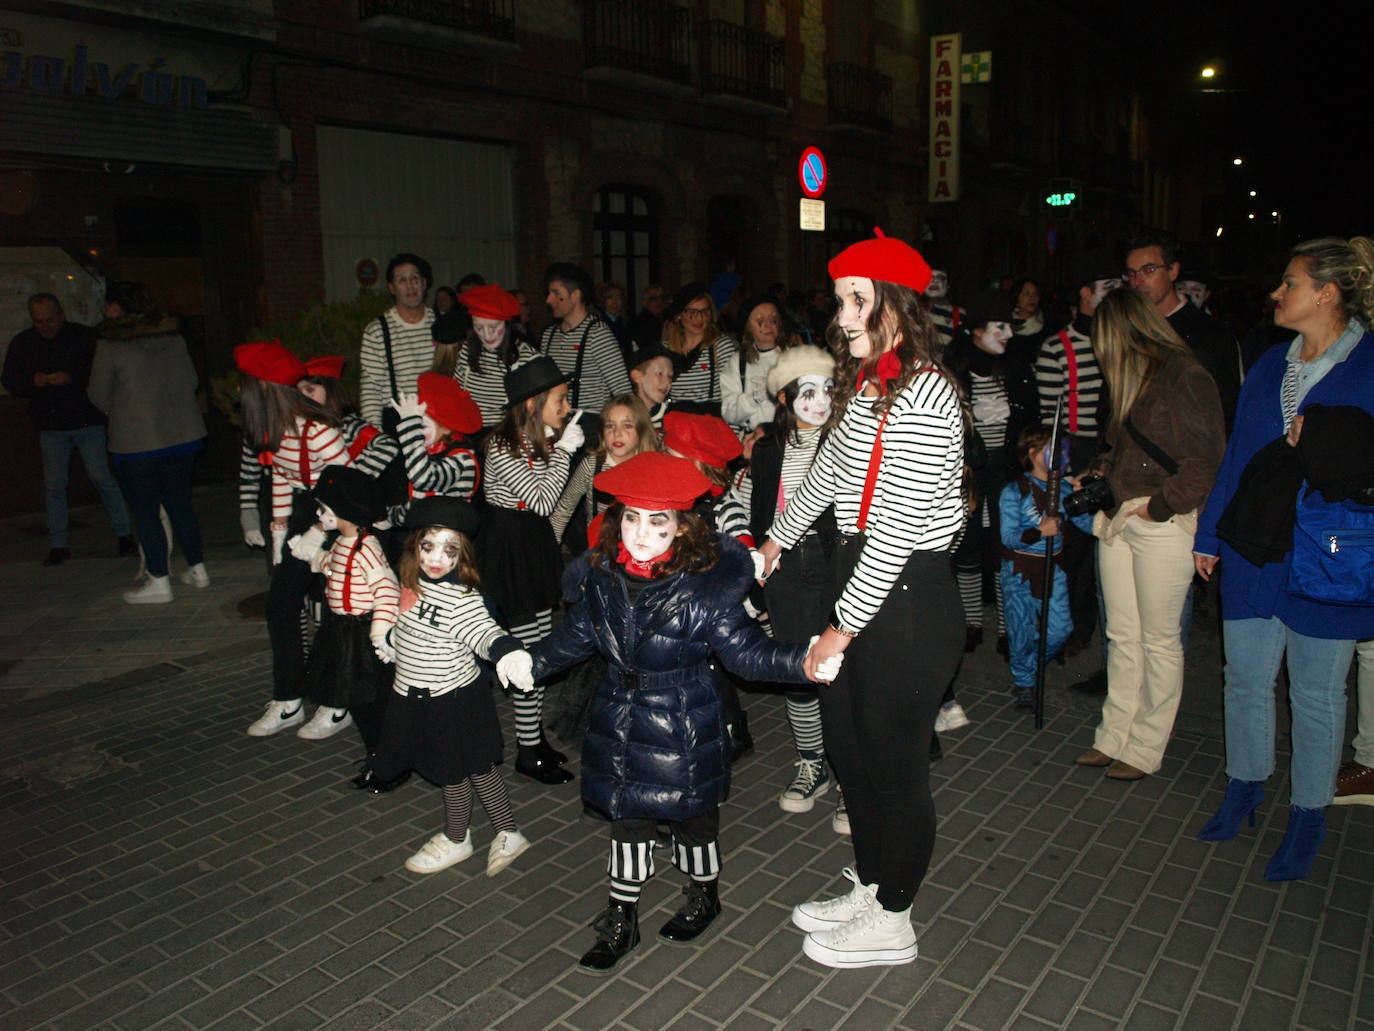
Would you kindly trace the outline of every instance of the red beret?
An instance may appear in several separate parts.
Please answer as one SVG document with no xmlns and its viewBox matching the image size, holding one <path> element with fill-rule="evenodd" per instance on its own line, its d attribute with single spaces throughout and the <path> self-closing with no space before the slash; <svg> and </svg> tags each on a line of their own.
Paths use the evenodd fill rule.
<svg viewBox="0 0 1374 1031">
<path fill-rule="evenodd" d="M 471 434 L 482 429 L 482 415 L 470 394 L 452 377 L 431 371 L 423 373 L 417 378 L 418 400 L 426 405 L 426 414 L 435 422 L 451 432 Z"/>
<path fill-rule="evenodd" d="M 458 301 L 467 308 L 471 316 L 506 321 L 516 318 L 520 313 L 519 301 L 510 293 L 494 283 L 470 288 L 458 295 Z"/>
<path fill-rule="evenodd" d="M 724 470 L 732 460 L 743 454 L 741 442 L 724 420 L 716 416 L 669 410 L 663 418 L 663 438 L 665 447 L 687 457 Z"/>
<path fill-rule="evenodd" d="M 343 370 L 347 360 L 344 356 L 332 355 L 323 355 L 307 359 L 304 364 L 308 375 L 338 379 L 342 378 Z"/>
<path fill-rule="evenodd" d="M 712 484 L 691 461 L 659 452 L 644 452 L 594 476 L 594 486 L 612 495 L 624 505 L 650 511 L 690 510 L 698 498 L 710 491 Z"/>
<path fill-rule="evenodd" d="M 848 277 L 861 277 L 906 286 L 919 293 L 924 292 L 930 282 L 931 269 L 920 253 L 903 241 L 885 236 L 880 228 L 874 227 L 875 237 L 849 246 L 828 262 L 828 273 L 832 280 Z"/>
<path fill-rule="evenodd" d="M 244 343 L 235 347 L 233 353 L 235 364 L 242 373 L 264 381 L 293 387 L 308 374 L 305 366 L 298 357 L 282 345 L 279 339 L 267 341 Z"/>
</svg>

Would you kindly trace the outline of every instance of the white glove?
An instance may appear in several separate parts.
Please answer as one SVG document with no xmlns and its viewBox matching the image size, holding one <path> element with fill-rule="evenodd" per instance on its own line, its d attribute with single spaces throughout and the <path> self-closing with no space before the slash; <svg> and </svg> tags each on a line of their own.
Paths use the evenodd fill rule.
<svg viewBox="0 0 1374 1031">
<path fill-rule="evenodd" d="M 585 434 L 578 420 L 582 413 L 580 409 L 573 413 L 570 419 L 563 429 L 562 435 L 554 446 L 559 449 L 571 454 L 580 449 L 585 442 Z"/>
<path fill-rule="evenodd" d="M 840 652 L 820 662 L 817 666 L 815 673 L 818 680 L 824 683 L 831 683 L 838 674 L 843 662 L 844 654 Z M 814 635 L 808 641 L 808 655 L 819 639 L 819 635 Z"/>
<path fill-rule="evenodd" d="M 747 615 L 753 619 L 758 620 L 761 615 L 766 615 L 766 612 L 757 608 L 747 596 L 743 601 L 742 605 Z"/>
<path fill-rule="evenodd" d="M 390 406 L 397 411 L 398 415 L 403 419 L 411 417 L 419 417 L 427 411 L 427 405 L 419 401 L 417 393 L 404 393 L 398 398 L 393 398 L 390 402 Z"/>
<path fill-rule="evenodd" d="M 240 509 L 240 522 L 244 541 L 247 546 L 254 548 L 265 548 L 265 539 L 261 529 L 261 525 L 259 515 L 256 509 Z"/>
<path fill-rule="evenodd" d="M 374 630 L 371 635 L 371 642 L 375 653 L 382 662 L 390 664 L 395 662 L 395 651 L 390 641 L 390 627 L 382 626 L 379 633 Z"/>
<path fill-rule="evenodd" d="M 766 564 L 766 558 L 759 550 L 752 548 L 749 549 L 754 571 L 754 579 L 761 582 L 765 579 L 764 572 Z"/>
<path fill-rule="evenodd" d="M 286 545 L 292 555 L 303 562 L 309 563 L 318 551 L 323 543 L 325 536 L 324 530 L 319 527 L 312 527 L 304 533 L 287 539 Z"/>
<path fill-rule="evenodd" d="M 273 567 L 278 564 L 283 560 L 283 549 L 288 531 L 284 528 L 279 530 L 275 529 L 271 530 L 271 559 Z"/>
<path fill-rule="evenodd" d="M 504 655 L 496 664 L 496 672 L 503 687 L 516 689 L 522 692 L 530 692 L 534 690 L 534 684 L 532 676 L 532 657 L 527 651 L 517 650 Z"/>
</svg>

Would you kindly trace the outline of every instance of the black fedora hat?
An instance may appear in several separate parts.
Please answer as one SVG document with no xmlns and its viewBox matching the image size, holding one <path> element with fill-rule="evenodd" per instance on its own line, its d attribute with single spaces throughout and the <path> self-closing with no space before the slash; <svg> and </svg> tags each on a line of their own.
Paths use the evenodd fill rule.
<svg viewBox="0 0 1374 1031">
<path fill-rule="evenodd" d="M 457 531 L 472 539 L 476 536 L 480 525 L 480 515 L 472 504 L 453 497 L 437 495 L 413 500 L 406 514 L 405 525 L 409 531 L 431 527 L 441 527 Z"/>
<path fill-rule="evenodd" d="M 349 522 L 366 527 L 382 516 L 383 506 L 376 479 L 358 469 L 337 465 L 329 465 L 321 471 L 313 489 L 313 494 L 316 501 L 325 505 L 339 517 Z"/>
<path fill-rule="evenodd" d="M 504 381 L 507 398 L 505 407 L 509 408 L 527 399 L 538 395 L 572 379 L 572 375 L 563 373 L 552 359 L 544 355 L 539 355 L 527 362 L 512 369 L 505 374 Z"/>
</svg>

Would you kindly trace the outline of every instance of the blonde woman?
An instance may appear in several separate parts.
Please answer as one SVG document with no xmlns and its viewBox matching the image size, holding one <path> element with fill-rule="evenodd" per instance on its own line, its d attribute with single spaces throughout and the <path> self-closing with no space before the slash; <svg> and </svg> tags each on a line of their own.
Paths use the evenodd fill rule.
<svg viewBox="0 0 1374 1031">
<path fill-rule="evenodd" d="M 1205 502 L 1225 448 L 1225 427 L 1216 383 L 1146 297 L 1126 289 L 1107 295 L 1098 307 L 1092 330 L 1093 344 L 1109 390 L 1112 406 L 1104 440 L 1111 450 L 1093 466 L 1110 484 L 1114 502 L 1095 517 L 1101 583 L 1106 610 L 1108 693 L 1093 746 L 1075 760 L 1080 766 L 1105 767 L 1108 779 L 1135 781 L 1159 770 L 1181 696 L 1184 665 L 1179 623 L 1193 574 L 1192 546 L 1198 508 Z"/>
<path fill-rule="evenodd" d="M 720 402 L 722 362 L 726 349 L 733 354 L 737 348 L 735 341 L 717 327 L 715 307 L 704 285 L 696 282 L 681 287 L 665 315 L 664 346 L 674 355 L 678 370 L 673 385 L 673 396 L 677 401 Z"/>
</svg>

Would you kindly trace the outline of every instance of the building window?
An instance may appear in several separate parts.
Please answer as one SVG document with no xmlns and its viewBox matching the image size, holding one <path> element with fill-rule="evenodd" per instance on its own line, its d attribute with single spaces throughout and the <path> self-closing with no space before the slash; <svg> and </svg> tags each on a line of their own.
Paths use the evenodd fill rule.
<svg viewBox="0 0 1374 1031">
<path fill-rule="evenodd" d="M 658 278 L 658 244 L 657 205 L 649 193 L 641 188 L 622 184 L 610 184 L 598 190 L 594 203 L 594 269 L 599 282 L 617 280 L 626 286 L 627 308 L 631 315 L 638 310 L 642 289 Z"/>
</svg>

